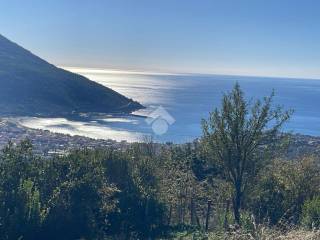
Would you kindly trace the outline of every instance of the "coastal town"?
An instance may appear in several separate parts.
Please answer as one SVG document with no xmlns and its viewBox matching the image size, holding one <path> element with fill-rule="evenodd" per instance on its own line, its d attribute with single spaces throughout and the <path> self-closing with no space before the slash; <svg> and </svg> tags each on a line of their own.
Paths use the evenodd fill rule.
<svg viewBox="0 0 320 240">
<path fill-rule="evenodd" d="M 111 139 L 106 140 L 102 139 L 96 139 L 75 135 L 73 136 L 66 134 L 57 133 L 46 130 L 28 128 L 16 122 L 9 119 L 2 119 L 0 122 L 0 149 L 2 149 L 10 142 L 16 144 L 27 138 L 33 145 L 33 150 L 35 154 L 49 157 L 55 155 L 64 155 L 75 149 L 79 149 L 85 147 L 89 149 L 109 147 L 116 149 L 125 149 L 130 146 L 130 142 L 124 141 L 118 142 Z M 320 137 L 310 136 L 299 134 L 291 134 L 288 147 L 287 156 L 291 158 L 298 157 L 311 153 L 315 154 L 320 153 Z"/>
<path fill-rule="evenodd" d="M 122 149 L 130 145 L 125 141 L 118 142 L 113 140 L 94 139 L 82 136 L 74 136 L 63 134 L 51 132 L 47 130 L 33 129 L 27 128 L 13 121 L 6 119 L 2 119 L 0 122 L 0 148 L 2 149 L 10 142 L 16 144 L 26 139 L 30 140 L 33 145 L 33 150 L 35 154 L 47 156 L 58 155 L 64 155 L 74 149 L 84 148 L 82 147 L 86 145 L 86 148 L 95 148 L 112 147 L 118 149 Z"/>
</svg>

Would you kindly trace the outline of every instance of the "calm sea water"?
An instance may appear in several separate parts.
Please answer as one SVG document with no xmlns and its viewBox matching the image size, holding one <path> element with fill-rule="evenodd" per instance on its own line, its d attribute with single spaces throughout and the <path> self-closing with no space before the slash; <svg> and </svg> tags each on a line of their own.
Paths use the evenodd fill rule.
<svg viewBox="0 0 320 240">
<path fill-rule="evenodd" d="M 44 129 L 74 135 L 81 135 L 96 138 L 133 141 L 138 141 L 143 139 L 145 135 L 153 135 L 156 140 L 162 141 L 183 142 L 190 141 L 201 135 L 201 118 L 208 118 L 208 113 L 220 105 L 223 92 L 230 91 L 237 80 L 246 94 L 247 98 L 259 98 L 269 95 L 274 88 L 276 95 L 274 104 L 280 104 L 287 108 L 293 108 L 295 112 L 292 119 L 287 125 L 285 130 L 300 133 L 312 135 L 320 135 L 320 114 L 319 110 L 320 98 L 320 80 L 251 77 L 206 75 L 181 75 L 114 71 L 73 68 L 69 70 L 79 73 L 95 81 L 113 89 L 145 105 L 147 109 L 134 113 L 145 117 L 161 106 L 161 113 L 165 109 L 170 116 L 174 119 L 174 123 L 168 125 L 167 132 L 161 135 L 154 134 L 153 126 L 162 133 L 166 130 L 162 122 L 156 126 L 151 119 L 148 123 L 145 118 L 136 116 L 96 116 L 85 122 L 77 121 L 72 121 L 62 118 L 21 118 L 20 123 L 28 127 Z"/>
</svg>

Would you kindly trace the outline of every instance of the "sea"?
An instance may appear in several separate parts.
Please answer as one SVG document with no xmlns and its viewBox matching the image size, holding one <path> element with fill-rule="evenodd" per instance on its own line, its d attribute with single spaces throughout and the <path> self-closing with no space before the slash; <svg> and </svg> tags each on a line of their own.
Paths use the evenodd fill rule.
<svg viewBox="0 0 320 240">
<path fill-rule="evenodd" d="M 237 81 L 243 90 L 248 101 L 253 101 L 270 95 L 275 90 L 274 105 L 279 105 L 286 109 L 293 109 L 294 113 L 291 119 L 285 126 L 283 131 L 318 136 L 320 135 L 320 80 L 310 79 L 277 78 L 269 77 L 228 76 L 222 75 L 160 73 L 80 68 L 66 68 L 67 70 L 75 72 L 114 90 L 143 104 L 146 108 L 127 115 L 112 115 L 104 114 L 94 115 L 84 120 L 74 120 L 61 117 L 54 118 L 22 117 L 18 119 L 19 123 L 26 127 L 47 130 L 64 134 L 85 136 L 97 139 L 112 139 L 118 141 L 126 141 L 130 142 L 143 141 L 147 138 L 152 138 L 156 141 L 163 142 L 183 143 L 192 141 L 202 136 L 201 120 L 209 118 L 209 113 L 216 108 L 220 108 L 222 95 L 231 91 Z"/>
</svg>

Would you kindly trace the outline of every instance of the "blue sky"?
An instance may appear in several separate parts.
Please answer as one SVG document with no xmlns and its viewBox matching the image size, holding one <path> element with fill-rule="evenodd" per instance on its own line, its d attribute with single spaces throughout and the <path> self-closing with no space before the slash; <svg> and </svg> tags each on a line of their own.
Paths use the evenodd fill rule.
<svg viewBox="0 0 320 240">
<path fill-rule="evenodd" d="M 173 72 L 191 72 L 254 75 L 300 77 L 320 78 L 320 1 L 314 0 L 192 0 L 23 0 L 0 0 L 0 33 L 56 65 L 105 68 L 111 68 Z"/>
</svg>

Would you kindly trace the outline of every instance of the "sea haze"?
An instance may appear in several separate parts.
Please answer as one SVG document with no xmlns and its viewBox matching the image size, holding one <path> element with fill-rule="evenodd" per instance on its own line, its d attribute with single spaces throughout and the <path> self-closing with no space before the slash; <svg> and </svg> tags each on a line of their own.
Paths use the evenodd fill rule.
<svg viewBox="0 0 320 240">
<path fill-rule="evenodd" d="M 274 102 L 283 106 L 287 109 L 291 108 L 295 110 L 293 117 L 286 127 L 286 131 L 311 135 L 320 135 L 320 114 L 319 110 L 320 96 L 320 80 L 274 78 L 233 76 L 207 75 L 201 75 L 165 74 L 92 69 L 76 68 L 68 68 L 66 69 L 81 74 L 143 104 L 147 108 L 134 113 L 138 116 L 119 116 L 95 115 L 83 120 L 69 120 L 62 118 L 20 118 L 19 122 L 23 125 L 32 128 L 38 128 L 74 135 L 81 135 L 96 138 L 133 141 L 143 140 L 145 135 L 154 135 L 154 139 L 162 142 L 167 141 L 180 143 L 193 140 L 201 135 L 201 118 L 208 118 L 208 113 L 221 104 L 221 97 L 224 92 L 231 90 L 237 80 L 245 92 L 248 99 L 255 98 L 261 98 L 270 94 L 274 88 L 276 95 Z M 144 117 L 159 107 L 163 107 L 175 120 L 164 135 L 155 135 Z"/>
</svg>

